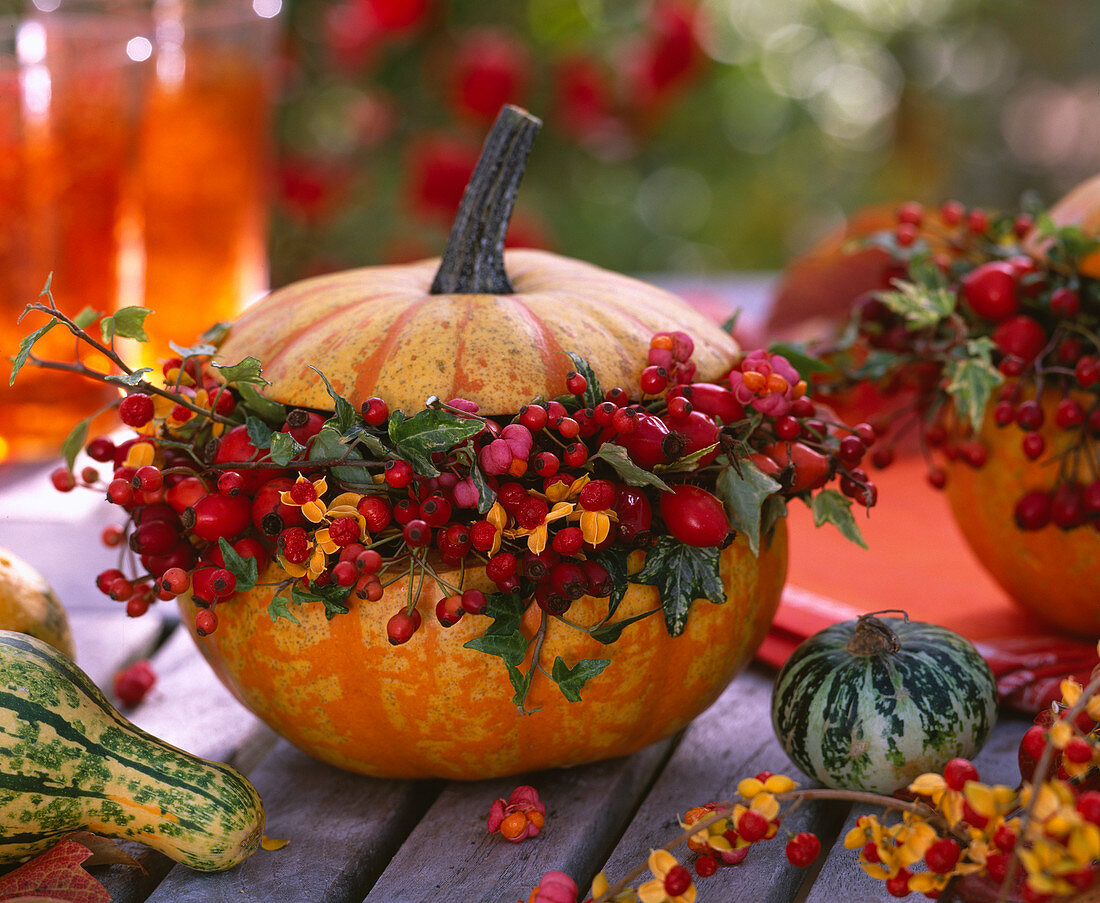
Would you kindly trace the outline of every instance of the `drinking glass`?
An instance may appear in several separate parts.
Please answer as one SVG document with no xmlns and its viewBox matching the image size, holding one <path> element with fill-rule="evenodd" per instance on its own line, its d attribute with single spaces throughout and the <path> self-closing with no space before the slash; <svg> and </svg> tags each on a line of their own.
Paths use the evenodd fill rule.
<svg viewBox="0 0 1100 903">
<path fill-rule="evenodd" d="M 134 211 L 139 223 L 144 262 L 142 302 L 156 313 L 146 322 L 151 341 L 146 349 L 154 358 L 170 357 L 169 340 L 188 345 L 214 322 L 230 319 L 267 288 L 266 235 L 272 164 L 272 108 L 277 0 L 157 0 L 148 7 L 153 23 L 153 41 L 137 143 Z"/>
<path fill-rule="evenodd" d="M 46 371 L 27 365 L 9 388 L 10 358 L 16 354 L 22 337 L 48 321 L 44 314 L 31 314 L 15 322 L 27 304 L 35 300 L 49 279 L 58 306 L 74 314 L 86 307 L 109 313 L 115 304 L 119 285 L 119 223 L 133 130 L 138 71 L 125 51 L 129 25 L 78 16 L 46 23 L 30 17 L 0 18 L 0 357 L 0 460 L 33 460 L 57 456 L 60 443 L 78 420 L 92 413 L 113 397 L 114 390 L 72 374 Z M 66 330 L 55 326 L 34 349 L 43 358 L 73 360 L 75 341 Z"/>
</svg>

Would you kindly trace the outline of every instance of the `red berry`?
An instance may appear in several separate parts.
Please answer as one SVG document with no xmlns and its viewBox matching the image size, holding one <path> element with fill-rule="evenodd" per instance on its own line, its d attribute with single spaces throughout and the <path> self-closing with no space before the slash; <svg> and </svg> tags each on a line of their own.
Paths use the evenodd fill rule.
<svg viewBox="0 0 1100 903">
<path fill-rule="evenodd" d="M 123 506 L 127 506 L 133 501 L 134 491 L 129 479 L 117 478 L 111 481 L 107 487 L 106 494 L 107 498 L 111 503 Z"/>
<path fill-rule="evenodd" d="M 947 473 L 943 468 L 934 466 L 929 469 L 927 475 L 927 479 L 930 485 L 937 489 L 943 489 L 947 483 Z"/>
<path fill-rule="evenodd" d="M 201 539 L 215 543 L 220 538 L 232 539 L 245 530 L 251 522 L 251 500 L 246 496 L 229 496 L 218 494 L 209 494 L 198 500 L 193 507 L 186 510 L 181 517 L 184 526 Z"/>
<path fill-rule="evenodd" d="M 246 482 L 243 476 L 238 471 L 225 471 L 219 475 L 217 482 L 217 489 L 220 494 L 231 496 L 236 496 L 242 493 L 245 488 Z M 144 468 L 138 470 L 139 475 Z"/>
<path fill-rule="evenodd" d="M 801 433 L 801 425 L 797 418 L 789 414 L 785 414 L 776 419 L 774 427 L 775 433 L 778 438 L 785 441 L 790 441 L 798 438 Z"/>
<path fill-rule="evenodd" d="M 144 698 L 156 682 L 156 675 L 147 659 L 143 659 L 116 673 L 113 682 L 115 696 L 126 706 L 131 707 L 138 705 Z"/>
<path fill-rule="evenodd" d="M 664 882 L 664 889 L 666 894 L 671 897 L 675 897 L 684 894 L 692 884 L 691 874 L 687 868 L 681 865 L 677 864 L 670 869 L 666 874 Z"/>
<path fill-rule="evenodd" d="M 1022 753 L 1037 761 L 1041 756 L 1046 746 L 1046 730 L 1043 726 L 1037 725 L 1033 725 L 1027 729 L 1021 740 L 1020 749 Z"/>
<path fill-rule="evenodd" d="M 394 506 L 392 512 L 393 520 L 400 525 L 403 526 L 419 517 L 419 506 L 417 502 L 410 498 L 402 498 Z"/>
<path fill-rule="evenodd" d="M 413 519 L 404 525 L 403 530 L 403 539 L 410 548 L 424 548 L 430 545 L 432 536 L 431 527 L 424 521 L 420 519 Z"/>
<path fill-rule="evenodd" d="M 59 467 L 51 472 L 50 477 L 52 483 L 55 489 L 61 492 L 68 492 L 72 490 L 76 487 L 76 479 L 72 472 L 66 467 Z"/>
<path fill-rule="evenodd" d="M 1016 272 L 1009 263 L 998 261 L 992 261 L 979 266 L 965 275 L 961 281 L 961 291 L 964 299 L 974 313 L 983 318 L 998 321 L 1005 319 L 1015 313 L 1019 305 L 1017 291 Z"/>
<path fill-rule="evenodd" d="M 390 504 L 385 498 L 375 495 L 367 495 L 359 502 L 357 507 L 358 513 L 364 517 L 366 529 L 372 533 L 379 533 L 389 524 L 392 517 L 392 510 Z"/>
<path fill-rule="evenodd" d="M 551 452 L 541 452 L 534 457 L 531 464 L 533 472 L 539 476 L 546 477 L 552 476 L 558 472 L 560 465 L 559 457 Z"/>
<path fill-rule="evenodd" d="M 575 439 L 580 434 L 580 425 L 574 418 L 568 417 L 561 417 L 552 421 L 552 425 L 564 439 Z"/>
<path fill-rule="evenodd" d="M 195 625 L 196 633 L 200 636 L 206 636 L 214 632 L 217 626 L 217 618 L 212 609 L 204 608 L 196 612 L 195 619 Z"/>
<path fill-rule="evenodd" d="M 114 443 L 110 438 L 101 436 L 92 439 L 86 446 L 86 451 L 89 457 L 96 461 L 103 463 L 113 461 L 115 453 L 115 447 Z"/>
<path fill-rule="evenodd" d="M 482 591 L 475 589 L 471 589 L 463 592 L 461 597 L 462 607 L 467 613 L 474 615 L 483 614 L 487 607 L 487 599 L 485 595 Z"/>
<path fill-rule="evenodd" d="M 384 478 L 387 484 L 394 488 L 403 488 L 407 486 L 411 483 L 414 473 L 411 464 L 403 460 L 396 459 L 387 461 L 384 470 Z"/>
<path fill-rule="evenodd" d="M 652 365 L 645 368 L 642 372 L 639 381 L 639 385 L 643 393 L 647 395 L 656 395 L 666 390 L 670 376 L 664 366 Z"/>
<path fill-rule="evenodd" d="M 1100 792 L 1093 790 L 1089 790 L 1081 793 L 1078 797 L 1076 803 L 1077 810 L 1084 819 L 1094 824 L 1100 824 Z"/>
<path fill-rule="evenodd" d="M 422 618 L 416 609 L 410 614 L 403 609 L 390 618 L 387 624 L 387 636 L 391 645 L 399 645 L 409 641 L 420 626 Z"/>
<path fill-rule="evenodd" d="M 737 832 L 742 838 L 750 843 L 757 842 L 766 836 L 769 824 L 767 819 L 761 814 L 755 810 L 750 809 L 744 812 L 738 820 L 736 827 Z"/>
<path fill-rule="evenodd" d="M 376 396 L 372 396 L 362 403 L 360 410 L 364 420 L 368 425 L 375 426 L 380 426 L 386 423 L 389 415 L 389 411 L 387 403 L 382 399 Z"/>
<path fill-rule="evenodd" d="M 948 787 L 953 790 L 962 791 L 967 781 L 977 781 L 979 777 L 977 769 L 969 760 L 962 758 L 956 758 L 949 761 L 943 769 L 943 777 Z"/>
<path fill-rule="evenodd" d="M 950 838 L 945 837 L 937 840 L 929 847 L 925 855 L 925 862 L 931 871 L 941 874 L 948 874 L 953 870 L 959 858 L 961 852 L 958 843 Z"/>
<path fill-rule="evenodd" d="M 457 623 L 465 613 L 462 604 L 462 597 L 458 595 L 450 595 L 439 600 L 435 609 L 437 619 L 444 628 L 450 627 Z"/>
<path fill-rule="evenodd" d="M 730 530 L 729 522 L 721 501 L 705 490 L 691 484 L 681 484 L 674 487 L 671 492 L 662 492 L 659 501 L 661 514 L 670 533 L 680 542 L 697 547 L 707 547 L 720 546 L 725 540 Z"/>
<path fill-rule="evenodd" d="M 562 458 L 567 466 L 574 468 L 582 468 L 588 459 L 588 451 L 586 446 L 580 442 L 575 442 L 567 446 L 563 453 Z"/>
<path fill-rule="evenodd" d="M 885 884 L 887 892 L 892 896 L 900 898 L 906 896 L 910 893 L 909 886 L 909 881 L 913 874 L 907 868 L 901 868 L 895 876 L 887 880 Z"/>
<path fill-rule="evenodd" d="M 796 867 L 805 868 L 812 864 L 820 852 L 821 846 L 819 838 L 811 832 L 801 832 L 789 840 L 786 846 L 786 855 L 789 862 Z"/>
<path fill-rule="evenodd" d="M 969 231 L 978 235 L 984 234 L 989 228 L 989 218 L 987 213 L 980 208 L 974 208 L 966 213 L 966 224 Z"/>
<path fill-rule="evenodd" d="M 423 501 L 419 508 L 420 518 L 427 522 L 430 526 L 439 527 L 448 523 L 452 513 L 452 505 L 445 497 L 438 495 L 433 495 Z"/>
<path fill-rule="evenodd" d="M 1008 318 L 999 323 L 992 333 L 992 341 L 1005 354 L 1018 358 L 1026 363 L 1030 363 L 1041 352 L 1047 341 L 1047 334 L 1039 322 L 1027 315 L 1017 315 Z"/>
<path fill-rule="evenodd" d="M 583 395 L 588 385 L 586 378 L 581 374 L 575 371 L 570 371 L 566 376 L 566 385 L 569 392 L 575 395 Z"/>
<path fill-rule="evenodd" d="M 718 862 L 713 856 L 707 855 L 703 855 L 696 859 L 695 866 L 696 873 L 701 877 L 708 877 L 714 875 L 718 868 Z"/>
<path fill-rule="evenodd" d="M 139 428 L 146 425 L 154 416 L 154 404 L 151 397 L 142 393 L 135 393 L 127 396 L 121 400 L 118 410 L 120 418 L 124 424 L 133 428 Z"/>
<path fill-rule="evenodd" d="M 543 429 L 546 425 L 548 418 L 547 409 L 541 405 L 534 404 L 524 406 L 520 411 L 519 419 L 521 424 L 528 428 L 532 432 L 537 432 Z"/>
<path fill-rule="evenodd" d="M 1093 749 L 1090 743 L 1082 737 L 1073 737 L 1069 741 L 1063 751 L 1064 758 L 1070 762 L 1077 764 L 1083 764 L 1091 761 L 1093 756 Z"/>
<path fill-rule="evenodd" d="M 862 858 L 871 863 L 877 863 L 880 861 L 880 857 L 877 846 L 874 842 L 869 842 L 864 845 L 861 851 Z"/>
<path fill-rule="evenodd" d="M 1062 399 L 1058 404 L 1055 413 L 1055 422 L 1059 428 L 1066 430 L 1075 428 L 1084 423 L 1086 416 L 1085 410 L 1076 400 L 1067 397 Z"/>
<path fill-rule="evenodd" d="M 1037 432 L 1028 432 L 1021 441 L 1021 448 L 1025 456 L 1030 460 L 1036 460 L 1043 454 L 1046 448 L 1046 441 L 1043 435 Z"/>
<path fill-rule="evenodd" d="M 558 530 L 552 541 L 552 547 L 554 551 L 563 556 L 574 556 L 581 550 L 583 543 L 583 531 L 577 527 L 565 527 Z"/>
<path fill-rule="evenodd" d="M 506 552 L 499 552 L 488 560 L 486 567 L 486 575 L 498 585 L 516 576 L 518 568 L 518 561 L 512 553 Z"/>
<path fill-rule="evenodd" d="M 1050 309 L 1055 315 L 1066 319 L 1074 319 L 1080 311 L 1081 305 L 1080 296 L 1074 289 L 1067 287 L 1061 287 L 1052 292 L 1050 299 Z"/>
<path fill-rule="evenodd" d="M 905 223 L 917 226 L 921 224 L 924 214 L 924 208 L 920 203 L 911 201 L 902 204 L 897 208 L 896 215 L 898 223 Z"/>
<path fill-rule="evenodd" d="M 1044 413 L 1040 404 L 1034 400 L 1029 400 L 1021 403 L 1016 411 L 1016 421 L 1022 430 L 1035 431 L 1042 427 L 1044 420 Z"/>
</svg>

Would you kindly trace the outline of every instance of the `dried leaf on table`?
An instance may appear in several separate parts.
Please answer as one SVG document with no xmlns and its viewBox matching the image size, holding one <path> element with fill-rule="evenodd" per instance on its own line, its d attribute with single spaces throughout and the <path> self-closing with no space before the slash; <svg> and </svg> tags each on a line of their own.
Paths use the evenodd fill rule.
<svg viewBox="0 0 1100 903">
<path fill-rule="evenodd" d="M 84 868 L 105 865 L 124 865 L 138 868 L 145 872 L 144 867 L 111 839 L 85 831 L 80 831 L 67 835 L 67 839 L 75 841 L 88 849 L 92 855 L 82 863 Z"/>
<path fill-rule="evenodd" d="M 54 846 L 18 868 L 0 878 L 0 902 L 5 903 L 30 903 L 34 901 L 47 901 L 51 903 L 110 903 L 111 896 L 102 885 L 83 869 L 83 865 L 93 854 L 85 845 L 65 837 Z"/>
<path fill-rule="evenodd" d="M 261 842 L 261 847 L 266 851 L 277 851 L 288 845 L 289 841 L 284 839 L 271 838 L 264 836 Z"/>
</svg>

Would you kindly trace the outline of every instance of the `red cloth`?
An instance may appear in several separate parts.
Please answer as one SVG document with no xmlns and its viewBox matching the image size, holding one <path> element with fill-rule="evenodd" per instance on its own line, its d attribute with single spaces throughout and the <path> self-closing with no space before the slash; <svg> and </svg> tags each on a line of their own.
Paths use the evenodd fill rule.
<svg viewBox="0 0 1100 903">
<path fill-rule="evenodd" d="M 939 624 L 956 631 L 974 642 L 993 670 L 1004 703 L 1031 714 L 1060 696 L 1060 679 L 1071 675 L 1084 684 L 1097 661 L 1096 645 L 1063 635 L 1012 601 L 975 559 L 955 524 L 945 497 L 927 484 L 923 459 L 915 455 L 901 457 L 887 469 L 870 473 L 879 488 L 879 503 L 868 516 L 856 515 L 869 549 L 865 550 L 847 540 L 831 525 L 816 528 L 809 510 L 800 502 L 790 503 L 790 569 L 780 608 L 757 658 L 778 668 L 803 639 L 835 622 L 884 609 L 904 609 L 912 619 Z"/>
</svg>

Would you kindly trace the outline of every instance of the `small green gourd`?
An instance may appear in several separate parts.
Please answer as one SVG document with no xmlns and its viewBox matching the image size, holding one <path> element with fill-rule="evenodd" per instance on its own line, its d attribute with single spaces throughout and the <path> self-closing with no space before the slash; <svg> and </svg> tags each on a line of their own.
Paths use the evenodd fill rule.
<svg viewBox="0 0 1100 903">
<path fill-rule="evenodd" d="M 20 863 L 57 842 L 64 835 L 79 830 L 142 843 L 189 867 L 204 871 L 226 870 L 243 861 L 260 845 L 264 826 L 264 808 L 254 786 L 233 767 L 187 754 L 135 726 L 116 710 L 97 687 L 72 661 L 41 641 L 19 633 L 0 630 L 0 865 Z"/>
</svg>

